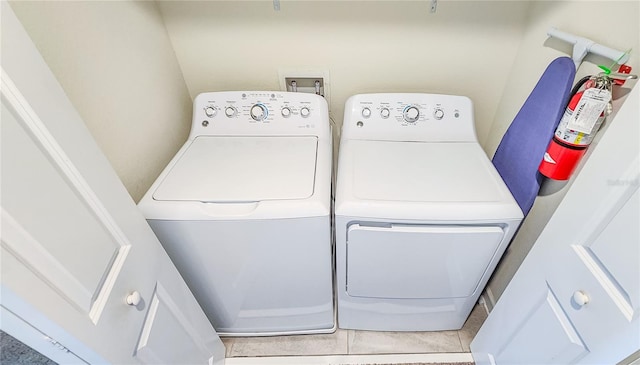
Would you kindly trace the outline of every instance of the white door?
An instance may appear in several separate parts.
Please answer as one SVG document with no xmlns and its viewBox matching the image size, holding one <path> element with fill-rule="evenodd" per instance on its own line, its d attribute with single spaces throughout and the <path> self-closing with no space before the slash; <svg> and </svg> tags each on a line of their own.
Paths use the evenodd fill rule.
<svg viewBox="0 0 640 365">
<path fill-rule="evenodd" d="M 213 328 L 142 216 L 93 140 L 80 118 L 6 2 L 2 2 L 2 92 L 1 119 L 2 218 L 1 255 L 2 313 L 16 321 L 2 321 L 2 329 L 23 339 L 16 324 L 25 323 L 41 335 L 40 340 L 54 345 L 64 356 L 47 353 L 56 361 L 67 362 L 71 353 L 78 362 L 97 363 L 224 364 L 224 347 Z M 26 343 L 38 349 L 43 344 L 33 343 L 34 336 Z"/>
<path fill-rule="evenodd" d="M 639 187 L 640 183 L 639 110 L 640 87 L 635 86 L 604 135 L 555 213 L 470 346 L 477 364 L 615 364 L 640 348 L 640 232 L 638 226 L 640 219 Z"/>
</svg>

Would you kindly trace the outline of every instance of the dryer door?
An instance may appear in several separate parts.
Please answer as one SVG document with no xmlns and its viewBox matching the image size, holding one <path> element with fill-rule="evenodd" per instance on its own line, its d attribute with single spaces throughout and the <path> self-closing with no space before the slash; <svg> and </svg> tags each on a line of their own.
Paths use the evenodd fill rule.
<svg viewBox="0 0 640 365">
<path fill-rule="evenodd" d="M 425 299 L 468 297 L 475 292 L 480 281 L 504 236 L 502 228 L 495 226 L 448 226 L 426 225 L 393 225 L 385 227 L 354 225 L 349 226 L 347 234 L 347 292 L 350 296 L 359 297 Z"/>
</svg>

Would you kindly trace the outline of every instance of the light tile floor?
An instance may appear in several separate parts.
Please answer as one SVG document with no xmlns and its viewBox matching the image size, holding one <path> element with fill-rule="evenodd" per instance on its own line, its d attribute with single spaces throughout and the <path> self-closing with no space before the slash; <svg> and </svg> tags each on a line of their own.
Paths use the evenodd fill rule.
<svg viewBox="0 0 640 365">
<path fill-rule="evenodd" d="M 228 337 L 222 339 L 226 347 L 226 357 L 287 356 L 367 354 L 407 354 L 430 353 L 455 353 L 470 352 L 469 346 L 471 341 L 486 318 L 487 314 L 483 306 L 477 304 L 461 330 L 455 331 L 421 332 L 384 332 L 345 330 L 338 329 L 334 334 L 258 337 Z"/>
</svg>

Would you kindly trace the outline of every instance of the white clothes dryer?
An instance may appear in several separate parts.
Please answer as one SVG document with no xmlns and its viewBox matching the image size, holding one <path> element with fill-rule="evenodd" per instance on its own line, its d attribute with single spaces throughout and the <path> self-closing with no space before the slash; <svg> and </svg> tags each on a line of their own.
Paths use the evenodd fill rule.
<svg viewBox="0 0 640 365">
<path fill-rule="evenodd" d="M 302 333 L 325 333 L 335 331 L 334 318 L 331 218 L 331 181 L 332 141 L 326 101 L 322 97 L 312 94 L 278 92 L 248 92 L 209 92 L 198 95 L 194 101 L 193 122 L 188 140 L 158 178 L 140 202 L 139 207 L 219 334 L 239 336 Z"/>
<path fill-rule="evenodd" d="M 397 331 L 423 331 L 458 329 L 462 327 L 496 265 L 523 218 L 523 213 L 476 140 L 472 103 L 467 97 L 429 94 L 365 94 L 352 96 L 346 103 L 338 166 L 335 208 L 337 295 L 338 299 L 338 327 L 349 329 Z"/>
</svg>

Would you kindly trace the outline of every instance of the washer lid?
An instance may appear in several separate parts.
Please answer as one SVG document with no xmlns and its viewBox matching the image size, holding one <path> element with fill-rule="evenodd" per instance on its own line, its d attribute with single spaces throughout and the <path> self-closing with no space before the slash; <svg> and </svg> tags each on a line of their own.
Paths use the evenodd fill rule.
<svg viewBox="0 0 640 365">
<path fill-rule="evenodd" d="M 496 202 L 513 199 L 483 151 L 477 143 L 441 143 L 366 141 L 354 141 L 353 193 L 356 198 L 366 200 L 420 202 Z"/>
<path fill-rule="evenodd" d="M 295 199 L 304 199 L 313 195 L 314 189 L 317 146 L 317 137 L 309 136 L 284 137 L 218 136 L 202 136 L 195 139 L 173 166 L 153 194 L 154 200 L 218 202 L 252 202 L 268 200 Z"/>
</svg>

